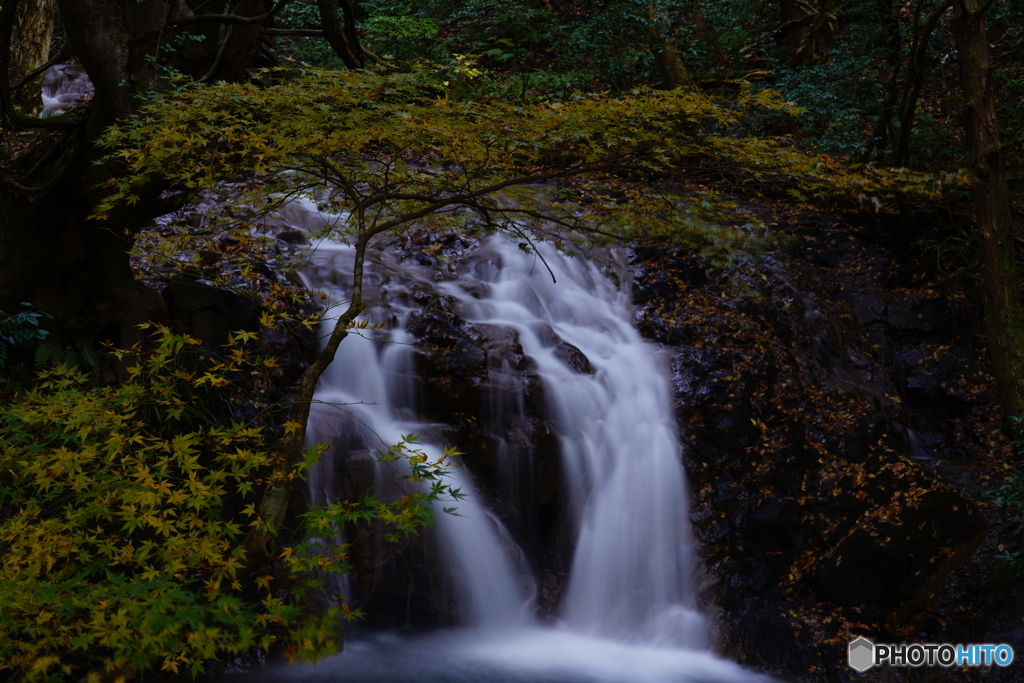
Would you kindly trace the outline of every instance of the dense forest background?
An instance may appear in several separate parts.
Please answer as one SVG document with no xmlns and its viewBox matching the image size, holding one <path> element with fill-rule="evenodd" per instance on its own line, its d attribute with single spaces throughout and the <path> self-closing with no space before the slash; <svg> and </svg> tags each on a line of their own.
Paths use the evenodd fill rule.
<svg viewBox="0 0 1024 683">
<path fill-rule="evenodd" d="M 389 2 L 373 0 L 3 0 L 0 6 L 0 473 L 0 604 L 0 678 L 7 680 L 133 680 L 152 670 L 197 672 L 216 659 L 260 649 L 293 658 L 313 658 L 340 645 L 339 620 L 360 614 L 316 603 L 324 568 L 351 571 L 343 554 L 300 548 L 294 489 L 318 454 L 301 449 L 313 388 L 350 330 L 360 325 L 362 259 L 376 241 L 458 205 L 525 245 L 554 233 L 516 229 L 499 191 L 522 202 L 514 210 L 588 240 L 627 241 L 680 286 L 710 287 L 707 274 L 793 244 L 765 227 L 811 215 L 832 234 L 804 228 L 843 277 L 835 234 L 877 231 L 900 275 L 965 319 L 985 364 L 978 446 L 990 454 L 974 483 L 952 486 L 935 509 L 960 528 L 930 551 L 945 562 L 986 533 L 953 514 L 968 505 L 1006 544 L 976 541 L 1017 570 L 1024 562 L 1015 539 L 1024 493 L 1015 463 L 1024 399 L 1024 327 L 1018 269 L 1024 208 L 1024 4 L 1016 0 L 563 1 L 559 0 Z M 273 211 L 284 171 L 309 179 L 303 189 L 333 187 L 359 221 L 347 233 L 358 249 L 353 297 L 321 351 L 310 333 L 319 319 L 318 300 L 264 267 L 270 250 L 234 215 L 190 232 L 152 221 L 198 200 Z M 917 625 L 887 624 L 924 581 L 957 575 L 955 566 L 885 589 L 893 605 L 863 614 L 831 589 L 842 577 L 785 555 L 790 579 L 779 613 L 799 603 L 822 649 L 856 624 L 883 637 L 910 634 Z M 408 460 L 425 493 L 389 502 L 368 498 L 306 515 L 307 531 L 374 521 L 398 540 L 429 521 L 431 503 L 458 495 L 444 484 L 445 461 L 430 462 L 412 440 L 396 444 L 387 457 Z M 60 86 L 53 65 L 91 79 L 59 112 L 43 117 L 43 93 Z M 786 507 L 804 526 L 781 544 L 819 533 L 835 549 L 836 524 Z M 782 423 L 759 411 L 749 423 L 776 436 L 771 454 L 789 449 Z M 558 180 L 559 205 L 535 206 L 523 187 Z M 885 390 L 874 406 L 909 445 L 911 436 Z M 740 269 L 727 287 L 737 312 L 756 308 Z M 892 469 L 905 502 L 932 486 Z M 757 666 L 757 647 L 739 638 L 726 647 L 729 655 Z M 674 197 L 686 197 L 705 222 L 673 218 Z M 709 469 L 690 470 L 705 498 L 719 485 Z M 658 321 L 647 335 L 669 346 L 679 340 Z M 670 306 L 643 289 L 637 302 L 668 314 Z M 446 171 L 426 179 L 415 164 L 442 162 Z M 711 564 L 730 578 L 732 548 Z M 842 472 L 820 476 L 822 490 L 835 490 Z M 225 179 L 237 184 L 239 196 L 216 195 Z M 220 310 L 217 324 L 201 323 L 199 311 Z M 362 221 L 371 208 L 388 220 Z M 751 471 L 750 486 L 771 489 Z"/>
</svg>

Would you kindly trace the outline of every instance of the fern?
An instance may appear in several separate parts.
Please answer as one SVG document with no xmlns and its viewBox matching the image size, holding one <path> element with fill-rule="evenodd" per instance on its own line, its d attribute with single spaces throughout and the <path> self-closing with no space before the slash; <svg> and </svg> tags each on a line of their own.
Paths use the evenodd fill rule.
<svg viewBox="0 0 1024 683">
<path fill-rule="evenodd" d="M 34 362 L 36 369 L 42 369 L 56 366 L 60 364 L 71 366 L 75 365 L 74 352 L 68 349 L 61 348 L 57 343 L 52 340 L 45 340 L 36 347 L 34 354 Z"/>
<path fill-rule="evenodd" d="M 80 363 L 84 365 L 94 373 L 99 373 L 100 358 L 96 351 L 89 346 L 79 341 L 76 346 Z"/>
</svg>

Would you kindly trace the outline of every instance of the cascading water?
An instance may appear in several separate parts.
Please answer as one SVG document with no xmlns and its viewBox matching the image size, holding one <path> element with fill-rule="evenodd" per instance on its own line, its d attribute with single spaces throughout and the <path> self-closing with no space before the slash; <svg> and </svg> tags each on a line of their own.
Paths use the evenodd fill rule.
<svg viewBox="0 0 1024 683">
<path fill-rule="evenodd" d="M 325 433 L 337 432 L 329 423 L 341 419 L 358 430 L 362 448 L 357 448 L 363 457 L 373 459 L 405 435 L 429 432 L 432 426 L 415 421 L 410 384 L 402 380 L 411 373 L 411 339 L 404 329 L 411 302 L 406 284 L 387 277 L 398 267 L 379 260 L 366 278 L 378 307 L 367 312 L 368 319 L 395 320 L 384 341 L 354 333 L 345 340 L 342 350 L 323 376 L 315 398 L 324 408 L 318 409 L 317 421 L 309 431 L 309 441 L 316 443 Z M 501 547 L 492 530 L 494 524 L 475 496 L 459 502 L 459 516 L 438 515 L 444 540 L 460 565 L 460 574 L 466 581 L 458 588 L 474 623 L 481 625 L 509 625 L 521 622 L 527 614 L 517 579 L 505 562 Z M 324 240 L 319 246 L 313 263 L 303 274 L 308 287 L 326 292 L 333 303 L 343 301 L 348 294 L 344 286 L 337 283 L 338 275 L 352 271 L 353 248 Z M 332 502 L 337 496 L 330 483 L 337 456 L 329 450 L 327 458 L 310 472 L 310 499 L 313 504 Z M 452 469 L 449 476 L 454 487 L 469 491 L 473 485 L 461 470 Z M 442 453 L 428 444 L 424 448 L 433 461 Z M 406 282 L 422 275 L 406 267 Z M 335 316 L 324 321 L 327 328 L 333 328 Z M 379 467 L 377 480 L 387 476 Z M 346 413 L 342 416 L 335 414 L 338 406 Z"/>
<path fill-rule="evenodd" d="M 563 613 L 564 625 L 573 631 L 648 643 L 696 647 L 706 645 L 706 626 L 695 610 L 689 579 L 693 554 L 689 536 L 684 481 L 668 383 L 654 347 L 644 342 L 631 324 L 629 290 L 615 286 L 591 261 L 567 258 L 545 245 L 540 245 L 541 256 L 552 267 L 556 283 L 542 265 L 507 241 L 496 238 L 489 242 L 490 257 L 471 268 L 466 278 L 489 282 L 490 297 L 480 302 L 454 282 L 444 288 L 461 299 L 463 317 L 515 329 L 525 352 L 536 361 L 545 386 L 554 427 L 560 437 L 566 479 L 580 515 L 579 536 Z M 576 371 L 557 355 L 558 339 L 575 347 L 589 359 L 590 373 Z"/>
<path fill-rule="evenodd" d="M 94 92 L 94 87 L 89 77 L 83 68 L 77 65 L 62 64 L 52 67 L 45 72 L 41 85 L 41 92 L 43 104 L 40 114 L 43 117 L 59 115 L 64 113 L 89 96 Z"/>
<path fill-rule="evenodd" d="M 560 439 L 566 479 L 577 515 L 578 539 L 560 622 L 555 627 L 537 625 L 530 616 L 530 584 L 508 558 L 508 533 L 484 508 L 468 474 L 455 469 L 453 483 L 469 495 L 458 503 L 459 516 L 439 515 L 441 537 L 460 578 L 459 593 L 472 627 L 414 638 L 383 634 L 348 643 L 345 654 L 313 669 L 273 670 L 274 678 L 297 676 L 335 681 L 606 681 L 743 681 L 763 679 L 707 652 L 708 626 L 696 610 L 690 576 L 694 555 L 689 533 L 684 480 L 669 388 L 657 349 L 643 341 L 632 326 L 629 288 L 616 286 L 594 262 L 568 258 L 542 244 L 540 254 L 553 271 L 557 284 L 538 259 L 495 237 L 474 253 L 467 273 L 454 282 L 433 283 L 427 272 L 384 255 L 369 268 L 367 290 L 374 306 L 366 316 L 389 323 L 380 340 L 350 335 L 322 381 L 316 399 L 325 404 L 344 404 L 342 410 L 319 407 L 309 437 L 347 444 L 347 454 L 323 460 L 310 475 L 312 502 L 323 503 L 337 496 L 329 484 L 338 458 L 367 458 L 410 433 L 430 434 L 436 426 L 418 421 L 410 377 L 413 353 L 404 320 L 414 306 L 411 282 L 458 299 L 463 319 L 514 329 L 525 352 L 534 359 L 545 386 L 551 422 Z M 326 291 L 334 303 L 345 300 L 352 253 L 348 246 L 322 241 L 303 274 L 310 289 Z M 565 363 L 564 350 L 573 347 L 590 361 L 586 372 Z M 628 282 L 622 262 L 612 260 L 620 280 Z M 338 441 L 339 432 L 359 435 Z"/>
</svg>

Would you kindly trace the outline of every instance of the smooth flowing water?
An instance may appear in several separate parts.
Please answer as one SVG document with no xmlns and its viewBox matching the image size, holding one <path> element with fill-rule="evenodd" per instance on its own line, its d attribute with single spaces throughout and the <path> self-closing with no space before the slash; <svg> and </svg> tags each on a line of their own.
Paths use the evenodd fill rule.
<svg viewBox="0 0 1024 683">
<path fill-rule="evenodd" d="M 42 79 L 41 88 L 41 93 L 43 105 L 39 115 L 44 117 L 62 114 L 93 93 L 94 87 L 90 79 L 83 68 L 77 65 L 62 64 L 52 67 L 46 71 Z"/>
<path fill-rule="evenodd" d="M 333 483 L 337 469 L 371 461 L 377 452 L 409 433 L 430 434 L 434 426 L 418 421 L 412 380 L 414 351 L 404 323 L 414 306 L 411 287 L 427 287 L 458 300 L 463 319 L 514 329 L 526 354 L 533 358 L 544 384 L 551 426 L 559 435 L 567 491 L 578 521 L 578 537 L 566 594 L 557 625 L 539 626 L 532 617 L 532 580 L 526 562 L 512 567 L 502 545 L 511 542 L 506 530 L 489 513 L 466 472 L 454 470 L 455 483 L 469 496 L 458 504 L 460 516 L 438 515 L 447 559 L 459 569 L 459 598 L 469 619 L 466 627 L 413 636 L 379 633 L 350 640 L 343 654 L 314 666 L 269 669 L 254 675 L 281 680 L 388 682 L 394 681 L 615 682 L 749 681 L 763 679 L 709 653 L 709 625 L 696 609 L 692 580 L 694 554 L 689 532 L 685 482 L 669 386 L 658 348 L 643 341 L 633 327 L 628 275 L 620 254 L 605 254 L 603 265 L 580 258 L 568 258 L 543 244 L 539 248 L 557 283 L 537 255 L 526 254 L 504 239 L 491 238 L 472 256 L 466 273 L 455 282 L 435 283 L 421 267 L 402 264 L 385 254 L 371 266 L 367 281 L 370 321 L 384 321 L 386 329 L 347 338 L 321 383 L 310 437 L 347 445 L 345 453 L 331 453 L 310 473 L 311 501 L 322 504 L 338 497 Z M 325 291 L 336 305 L 347 298 L 352 250 L 344 244 L 321 241 L 303 275 L 310 289 Z M 569 344 L 589 359 L 589 371 L 572 368 L 563 358 Z M 291 228 L 301 226 L 299 206 L 292 210 Z M 308 203 L 309 219 L 316 223 L 315 209 Z"/>
<path fill-rule="evenodd" d="M 489 297 L 480 301 L 467 293 L 461 280 L 444 288 L 461 299 L 464 318 L 515 329 L 523 349 L 536 362 L 543 381 L 553 427 L 561 439 L 561 453 L 573 506 L 580 511 L 579 534 L 562 617 L 567 630 L 640 643 L 695 648 L 706 646 L 707 627 L 696 611 L 689 580 L 693 555 L 689 534 L 684 480 L 669 387 L 656 348 L 644 342 L 631 324 L 632 311 L 628 287 L 617 287 L 593 262 L 580 258 L 569 259 L 546 245 L 539 245 L 540 255 L 528 255 L 506 240 L 493 238 L 463 280 L 488 283 Z M 573 345 L 589 359 L 591 373 L 576 371 L 556 353 L 561 341 Z M 606 266 L 615 269 L 620 280 L 629 281 L 622 263 L 612 262 Z M 541 256 L 552 269 L 554 278 L 538 260 Z"/>
</svg>

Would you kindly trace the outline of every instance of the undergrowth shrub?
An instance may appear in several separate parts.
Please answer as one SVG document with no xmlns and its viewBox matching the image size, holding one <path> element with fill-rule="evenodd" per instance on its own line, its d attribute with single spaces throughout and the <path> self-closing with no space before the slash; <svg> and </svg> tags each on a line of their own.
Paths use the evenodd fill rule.
<svg viewBox="0 0 1024 683">
<path fill-rule="evenodd" d="M 239 331 L 220 355 L 203 349 L 198 341 L 154 325 L 149 343 L 111 352 L 122 364 L 123 383 L 98 388 L 86 373 L 63 363 L 40 373 L 32 389 L 9 394 L 10 402 L 0 405 L 0 636 L 0 680 L 130 680 L 152 670 L 202 672 L 205 663 L 257 649 L 282 651 L 292 659 L 314 659 L 334 651 L 340 622 L 360 615 L 339 601 L 310 614 L 307 596 L 323 587 L 323 571 L 345 571 L 344 546 L 286 547 L 274 564 L 246 577 L 242 541 L 249 528 L 259 524 L 254 508 L 276 458 L 274 428 L 264 414 L 241 422 L 229 406 L 245 388 L 241 378 L 265 361 L 244 348 L 256 335 Z M 445 494 L 443 460 L 433 463 L 411 446 L 412 438 L 393 447 L 383 460 L 407 459 L 411 466 L 403 475 L 429 484 L 404 500 L 386 504 L 372 496 L 308 513 L 309 526 L 323 538 L 346 522 L 383 520 L 399 537 L 431 522 L 431 503 Z M 301 477 L 324 449 L 317 446 L 289 476 Z M 279 427 L 287 432 L 298 426 L 287 422 Z"/>
<path fill-rule="evenodd" d="M 1024 594 L 1024 473 L 1019 465 L 1004 464 L 1005 478 L 1001 485 L 987 494 L 992 501 L 999 509 L 1007 525 L 1012 543 L 1007 545 L 999 557 L 1008 563 L 1018 576 L 1018 594 Z M 1011 417 L 1015 433 L 1020 437 L 1024 428 L 1024 416 Z M 1024 455 L 1024 438 L 1019 438 L 1012 443 L 1019 456 Z"/>
</svg>

